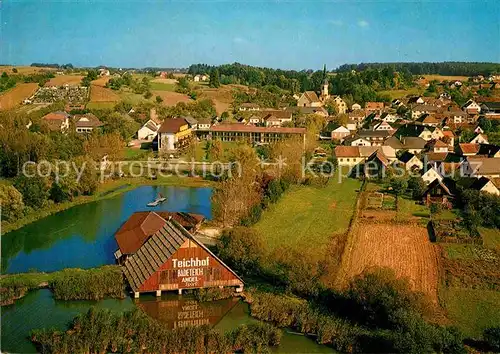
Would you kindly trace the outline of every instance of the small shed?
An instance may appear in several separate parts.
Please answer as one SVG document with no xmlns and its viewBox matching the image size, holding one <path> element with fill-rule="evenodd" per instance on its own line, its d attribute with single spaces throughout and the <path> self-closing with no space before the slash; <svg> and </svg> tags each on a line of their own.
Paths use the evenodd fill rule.
<svg viewBox="0 0 500 354">
<path fill-rule="evenodd" d="M 444 206 L 449 208 L 452 206 L 451 204 L 456 194 L 456 188 L 455 183 L 452 179 L 448 178 L 441 179 L 435 179 L 428 185 L 426 189 L 423 193 L 423 199 L 426 205 L 428 206 L 433 203 L 444 205 Z"/>
<path fill-rule="evenodd" d="M 147 292 L 156 292 L 156 296 L 160 296 L 162 291 L 178 291 L 180 295 L 184 289 L 191 289 L 217 287 L 236 287 L 236 292 L 242 292 L 244 283 L 240 277 L 183 227 L 171 217 L 158 231 L 148 238 L 136 252 L 127 258 L 122 267 L 123 272 L 131 287 L 135 298 L 138 298 L 140 293 Z"/>
</svg>

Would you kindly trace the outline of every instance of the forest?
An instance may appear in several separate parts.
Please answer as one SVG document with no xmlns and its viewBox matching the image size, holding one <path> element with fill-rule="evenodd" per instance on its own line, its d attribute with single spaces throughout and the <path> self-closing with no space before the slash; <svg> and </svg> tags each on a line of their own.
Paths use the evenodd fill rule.
<svg viewBox="0 0 500 354">
<path fill-rule="evenodd" d="M 346 64 L 342 65 L 336 70 L 337 72 L 360 71 L 364 71 L 368 69 L 374 69 L 379 70 L 389 68 L 398 72 L 407 71 L 414 75 L 434 74 L 445 75 L 468 76 L 497 74 L 500 73 L 500 63 L 474 62 L 424 62 L 420 63 L 414 62 L 405 63 L 401 62 L 399 63 L 372 63 Z"/>
</svg>

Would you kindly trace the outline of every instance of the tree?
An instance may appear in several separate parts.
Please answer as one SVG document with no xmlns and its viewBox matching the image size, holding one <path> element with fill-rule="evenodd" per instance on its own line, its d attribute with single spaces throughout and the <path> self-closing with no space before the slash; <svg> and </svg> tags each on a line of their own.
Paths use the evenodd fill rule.
<svg viewBox="0 0 500 354">
<path fill-rule="evenodd" d="M 395 195 L 401 195 L 405 193 L 408 187 L 408 181 L 406 178 L 402 177 L 398 177 L 398 178 L 395 177 L 390 180 L 390 185 Z"/>
<path fill-rule="evenodd" d="M 218 68 L 211 71 L 209 82 L 209 87 L 213 88 L 217 88 L 220 87 L 220 76 Z"/>
<path fill-rule="evenodd" d="M 163 101 L 164 100 L 160 97 L 162 96 L 157 95 L 155 99 L 158 104 L 162 103 Z"/>
<path fill-rule="evenodd" d="M 48 199 L 49 195 L 49 186 L 46 179 L 34 173 L 34 177 L 29 177 L 22 175 L 16 178 L 14 183 L 14 187 L 22 194 L 25 205 L 36 209 L 43 207 L 46 203 Z"/>
<path fill-rule="evenodd" d="M 18 69 L 16 68 L 12 68 L 12 72 L 14 73 L 18 73 Z"/>
<path fill-rule="evenodd" d="M 25 207 L 23 200 L 22 195 L 15 187 L 10 185 L 0 184 L 0 193 L 1 219 L 8 222 L 12 222 L 20 218 L 24 215 L 24 211 Z"/>
<path fill-rule="evenodd" d="M 408 183 L 408 189 L 411 190 L 413 199 L 418 200 L 421 198 L 424 192 L 426 186 L 424 182 L 421 177 L 415 177 L 417 176 L 409 178 Z"/>
<path fill-rule="evenodd" d="M 144 94 L 144 98 L 149 99 L 154 95 L 150 92 L 152 91 L 147 90 Z"/>
<path fill-rule="evenodd" d="M 217 246 L 217 250 L 219 257 L 229 264 L 232 268 L 237 270 L 244 274 L 258 274 L 260 269 L 260 262 L 265 253 L 264 243 L 261 235 L 251 228 L 243 227 L 237 227 L 223 231 L 219 239 Z"/>
</svg>

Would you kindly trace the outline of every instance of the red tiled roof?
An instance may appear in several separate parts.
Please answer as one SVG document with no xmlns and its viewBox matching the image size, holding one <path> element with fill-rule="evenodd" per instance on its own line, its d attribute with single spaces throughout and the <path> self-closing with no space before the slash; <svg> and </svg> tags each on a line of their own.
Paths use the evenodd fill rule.
<svg viewBox="0 0 500 354">
<path fill-rule="evenodd" d="M 294 134 L 305 134 L 306 130 L 305 128 L 300 128 L 278 127 L 258 127 L 249 125 L 233 123 L 227 123 L 225 124 L 213 125 L 210 129 L 210 131 L 221 132 L 245 132 L 252 133 L 250 132 L 261 133 L 271 133 Z"/>
<path fill-rule="evenodd" d="M 51 112 L 42 117 L 43 120 L 64 120 L 70 116 L 67 113 L 63 112 Z"/>
<path fill-rule="evenodd" d="M 181 127 L 188 124 L 186 120 L 182 118 L 172 118 L 168 119 L 165 119 L 158 131 L 160 133 L 175 133 L 179 132 Z"/>
<path fill-rule="evenodd" d="M 384 107 L 384 103 L 382 102 L 366 102 L 365 107 L 365 109 L 383 109 Z"/>
<path fill-rule="evenodd" d="M 467 154 L 474 154 L 478 153 L 480 146 L 479 144 L 469 143 L 460 143 L 459 146 L 462 153 Z"/>
<path fill-rule="evenodd" d="M 337 158 L 342 157 L 360 157 L 360 154 L 359 147 L 355 146 L 336 146 L 335 149 L 335 155 Z"/>
</svg>

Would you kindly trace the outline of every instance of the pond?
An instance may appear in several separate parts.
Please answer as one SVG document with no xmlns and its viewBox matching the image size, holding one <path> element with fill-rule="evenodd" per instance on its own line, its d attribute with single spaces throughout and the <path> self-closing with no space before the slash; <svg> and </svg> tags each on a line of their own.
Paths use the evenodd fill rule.
<svg viewBox="0 0 500 354">
<path fill-rule="evenodd" d="M 33 270 L 49 272 L 67 268 L 90 268 L 114 263 L 113 253 L 118 248 L 113 235 L 117 230 L 134 212 L 148 210 L 182 211 L 201 214 L 211 219 L 211 188 L 192 188 L 165 186 L 143 186 L 111 198 L 73 207 L 69 209 L 49 216 L 2 236 L 1 242 L 2 268 L 2 273 L 12 273 L 27 272 Z M 166 202 L 156 207 L 150 208 L 145 205 L 153 200 L 160 193 L 167 198 Z"/>
<path fill-rule="evenodd" d="M 123 300 L 109 299 L 98 301 L 62 301 L 54 300 L 50 290 L 44 289 L 32 292 L 12 305 L 3 307 L 1 317 L 1 350 L 11 352 L 35 353 L 36 349 L 28 337 L 31 330 L 39 328 L 53 328 L 62 330 L 66 329 L 69 322 L 77 315 L 85 312 L 92 306 L 109 309 L 113 311 L 125 311 L 130 310 L 137 306 L 151 316 L 165 323 L 168 328 L 173 328 L 186 325 L 185 317 L 200 324 L 210 324 L 221 331 L 229 331 L 242 324 L 247 324 L 258 321 L 249 315 L 248 305 L 235 298 L 231 299 L 200 303 L 191 298 L 174 294 L 164 294 L 161 298 L 145 295 L 136 301 L 129 298 Z M 332 349 L 325 346 L 319 345 L 309 338 L 284 331 L 281 343 L 278 348 L 273 348 L 273 352 L 280 353 L 333 353 Z"/>
</svg>

